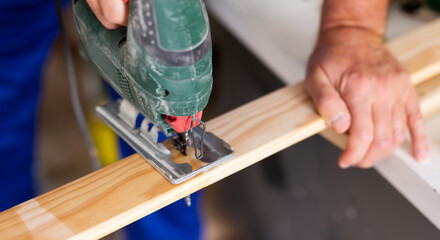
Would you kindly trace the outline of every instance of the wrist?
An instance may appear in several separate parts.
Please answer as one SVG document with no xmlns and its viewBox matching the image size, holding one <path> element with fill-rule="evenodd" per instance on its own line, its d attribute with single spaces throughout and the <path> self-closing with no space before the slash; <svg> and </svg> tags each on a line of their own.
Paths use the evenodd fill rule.
<svg viewBox="0 0 440 240">
<path fill-rule="evenodd" d="M 373 35 L 377 36 L 378 38 L 382 38 L 384 34 L 385 30 L 385 24 L 376 23 L 372 24 L 367 23 L 364 21 L 360 21 L 352 20 L 354 21 L 347 20 L 343 20 L 345 21 L 336 21 L 332 22 L 322 23 L 320 29 L 320 34 L 330 32 L 334 32 L 332 31 L 340 29 L 343 30 L 351 30 L 364 32 Z"/>
<path fill-rule="evenodd" d="M 346 46 L 354 45 L 355 46 L 362 42 L 366 41 L 370 43 L 383 44 L 383 34 L 379 33 L 366 28 L 355 26 L 341 26 L 337 27 L 324 29 L 321 29 L 318 39 L 318 44 L 331 44 L 329 45 L 338 44 L 342 44 Z"/>
<path fill-rule="evenodd" d="M 370 32 L 374 35 L 382 37 L 385 31 L 388 2 L 387 0 L 373 0 L 363 1 L 341 0 L 324 0 L 320 29 L 320 33 L 330 32 L 336 29 L 355 29 L 362 30 L 366 32 Z"/>
</svg>

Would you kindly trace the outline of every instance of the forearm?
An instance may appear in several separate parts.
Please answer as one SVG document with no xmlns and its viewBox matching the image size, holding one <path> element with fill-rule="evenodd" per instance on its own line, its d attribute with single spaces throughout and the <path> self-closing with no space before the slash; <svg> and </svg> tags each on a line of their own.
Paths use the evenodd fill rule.
<svg viewBox="0 0 440 240">
<path fill-rule="evenodd" d="M 382 38 L 385 29 L 387 9 L 389 0 L 324 0 L 322 12 L 320 32 L 321 34 L 333 29 L 351 27 L 362 29 L 373 33 Z"/>
</svg>

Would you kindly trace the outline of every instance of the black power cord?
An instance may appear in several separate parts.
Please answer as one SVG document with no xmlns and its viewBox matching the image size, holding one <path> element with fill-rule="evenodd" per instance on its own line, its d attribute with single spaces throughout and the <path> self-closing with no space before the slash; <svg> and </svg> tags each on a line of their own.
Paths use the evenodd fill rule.
<svg viewBox="0 0 440 240">
<path fill-rule="evenodd" d="M 94 170 L 101 168 L 101 163 L 99 159 L 97 150 L 95 146 L 92 138 L 80 103 L 77 84 L 76 81 L 75 71 L 71 52 L 69 40 L 66 33 L 61 0 L 55 0 L 56 9 L 64 47 L 66 65 L 67 69 L 67 75 L 69 84 L 69 88 L 71 101 L 76 119 L 85 140 L 91 159 L 92 166 Z"/>
</svg>

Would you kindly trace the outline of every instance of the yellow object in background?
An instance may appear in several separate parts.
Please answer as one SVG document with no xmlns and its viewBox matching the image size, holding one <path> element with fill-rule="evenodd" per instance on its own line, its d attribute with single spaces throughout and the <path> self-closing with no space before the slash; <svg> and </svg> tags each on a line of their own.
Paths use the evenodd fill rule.
<svg viewBox="0 0 440 240">
<path fill-rule="evenodd" d="M 119 151 L 117 141 L 117 137 L 113 130 L 103 122 L 95 115 L 89 118 L 89 126 L 91 134 L 98 152 L 98 155 L 102 165 L 105 166 L 109 165 L 115 162 L 119 159 L 118 154 Z"/>
</svg>

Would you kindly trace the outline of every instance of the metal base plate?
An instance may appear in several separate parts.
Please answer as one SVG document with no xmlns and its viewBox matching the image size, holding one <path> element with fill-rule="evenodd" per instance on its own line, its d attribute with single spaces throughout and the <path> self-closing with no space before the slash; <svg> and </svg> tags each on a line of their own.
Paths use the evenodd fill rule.
<svg viewBox="0 0 440 240">
<path fill-rule="evenodd" d="M 150 137 L 148 137 L 148 127 L 143 123 L 141 127 L 137 128 L 132 124 L 127 123 L 127 121 L 121 117 L 120 108 L 121 103 L 127 104 L 126 100 L 111 102 L 97 107 L 95 110 L 98 116 L 102 118 L 109 126 L 149 163 L 173 184 L 179 184 L 193 177 L 199 173 L 204 172 L 215 166 L 220 164 L 233 157 L 234 151 L 232 147 L 224 141 L 212 133 L 208 132 L 205 133 L 204 141 L 203 156 L 201 160 L 196 160 L 203 162 L 202 167 L 195 169 L 188 163 L 175 163 L 172 159 L 171 151 L 161 143 L 157 143 Z M 193 130 L 195 140 L 200 143 L 202 129 L 196 126 Z"/>
</svg>

